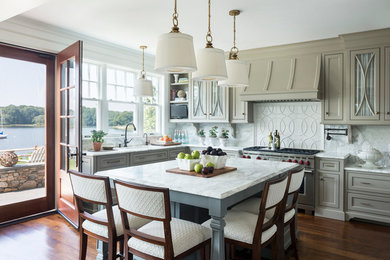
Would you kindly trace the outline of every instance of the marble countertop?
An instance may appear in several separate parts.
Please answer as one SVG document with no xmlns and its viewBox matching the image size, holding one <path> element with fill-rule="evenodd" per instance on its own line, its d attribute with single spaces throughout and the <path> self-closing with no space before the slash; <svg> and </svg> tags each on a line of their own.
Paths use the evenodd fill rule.
<svg viewBox="0 0 390 260">
<path fill-rule="evenodd" d="M 223 146 L 213 146 L 213 148 L 221 148 L 223 150 L 233 151 L 237 151 L 238 152 L 243 150 L 243 147 L 233 146 L 221 147 Z M 194 144 L 186 144 L 186 146 L 190 147 L 194 147 L 198 148 L 203 147 L 201 148 L 206 148 L 210 145 Z"/>
<path fill-rule="evenodd" d="M 363 167 L 360 165 L 353 164 L 349 164 L 344 167 L 344 170 L 355 171 L 366 172 L 377 173 L 390 174 L 390 167 L 380 168 L 367 168 Z"/>
<path fill-rule="evenodd" d="M 298 164 L 283 162 L 271 161 L 251 160 L 236 158 L 231 158 L 227 160 L 226 166 L 237 167 L 237 170 L 210 178 L 205 178 L 169 173 L 165 170 L 177 167 L 176 160 L 170 161 L 110 170 L 97 172 L 96 175 L 107 176 L 113 179 L 119 179 L 125 181 L 133 182 L 152 186 L 165 187 L 172 190 L 201 196 L 205 196 L 218 199 L 222 199 L 260 183 L 280 174 L 301 166 Z"/>
<path fill-rule="evenodd" d="M 154 150 L 169 149 L 171 149 L 183 147 L 187 147 L 189 145 L 178 145 L 168 146 L 148 145 L 139 145 L 135 146 L 136 145 L 132 146 L 118 148 L 116 147 L 112 150 L 102 150 L 97 152 L 93 151 L 84 151 L 86 154 L 86 156 L 97 156 L 108 155 L 125 153 L 138 152 Z"/>
<path fill-rule="evenodd" d="M 344 152 L 345 153 L 339 152 L 320 152 L 315 155 L 315 157 L 320 158 L 338 159 L 342 160 L 347 159 L 350 155 L 350 153 Z"/>
</svg>

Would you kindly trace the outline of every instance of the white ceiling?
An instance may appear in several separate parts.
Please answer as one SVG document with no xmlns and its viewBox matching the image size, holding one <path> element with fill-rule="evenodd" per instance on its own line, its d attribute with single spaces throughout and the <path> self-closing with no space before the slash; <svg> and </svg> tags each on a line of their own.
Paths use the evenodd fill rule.
<svg viewBox="0 0 390 260">
<path fill-rule="evenodd" d="M 0 0 L 0 8 L 1 6 L 0 13 L 0 22 L 22 13 L 35 7 L 42 5 L 43 3 L 49 1 L 47 0 Z"/>
<path fill-rule="evenodd" d="M 232 19 L 227 12 L 232 9 L 238 9 L 242 11 L 241 15 L 237 17 L 237 45 L 239 49 L 247 49 L 335 37 L 341 34 L 390 27 L 390 0 L 235 0 L 212 0 L 212 34 L 214 38 L 214 47 L 229 50 L 232 45 Z M 23 16 L 41 21 L 56 26 L 131 48 L 136 48 L 140 45 L 149 45 L 148 52 L 154 53 L 158 35 L 170 31 L 172 24 L 172 16 L 174 0 L 57 0 L 51 1 L 24 13 Z M 203 48 L 205 44 L 205 35 L 207 31 L 207 0 L 178 0 L 179 26 L 182 32 L 190 34 L 194 37 L 195 49 Z"/>
</svg>

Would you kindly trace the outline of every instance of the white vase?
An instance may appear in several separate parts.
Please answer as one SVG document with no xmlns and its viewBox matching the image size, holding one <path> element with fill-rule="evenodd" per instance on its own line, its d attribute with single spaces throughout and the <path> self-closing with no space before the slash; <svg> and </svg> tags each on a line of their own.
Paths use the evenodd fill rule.
<svg viewBox="0 0 390 260">
<path fill-rule="evenodd" d="M 173 83 L 178 83 L 179 78 L 179 74 L 174 74 L 174 80 L 175 82 Z"/>
<path fill-rule="evenodd" d="M 216 137 L 209 137 L 209 142 L 210 146 L 218 146 L 219 145 L 218 138 Z"/>
<path fill-rule="evenodd" d="M 204 136 L 199 136 L 199 138 L 201 145 L 206 146 L 206 137 Z"/>
<path fill-rule="evenodd" d="M 227 147 L 228 142 L 228 138 L 219 138 L 220 145 L 223 147 Z"/>
</svg>

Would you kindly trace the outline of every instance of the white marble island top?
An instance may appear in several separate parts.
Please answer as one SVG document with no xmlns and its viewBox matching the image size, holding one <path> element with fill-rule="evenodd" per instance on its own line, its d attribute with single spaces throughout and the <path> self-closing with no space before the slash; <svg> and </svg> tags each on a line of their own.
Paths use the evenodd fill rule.
<svg viewBox="0 0 390 260">
<path fill-rule="evenodd" d="M 169 188 L 171 190 L 203 196 L 219 199 L 222 199 L 279 175 L 300 166 L 299 164 L 273 161 L 252 160 L 237 158 L 232 158 L 227 160 L 227 166 L 236 167 L 236 171 L 223 174 L 210 178 L 206 178 L 169 173 L 165 170 L 177 167 L 176 160 L 170 161 L 143 165 L 116 169 L 97 172 L 96 175 L 109 176 L 110 178 L 147 185 Z"/>
</svg>

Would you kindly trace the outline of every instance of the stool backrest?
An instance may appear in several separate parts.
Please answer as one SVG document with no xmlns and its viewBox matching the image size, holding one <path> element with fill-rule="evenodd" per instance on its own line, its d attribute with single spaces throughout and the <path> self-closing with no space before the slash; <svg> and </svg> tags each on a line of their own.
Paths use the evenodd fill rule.
<svg viewBox="0 0 390 260">
<path fill-rule="evenodd" d="M 290 180 L 291 178 L 290 185 L 288 191 L 288 196 L 293 196 L 292 202 L 285 208 L 286 212 L 296 207 L 297 199 L 298 201 L 299 190 L 301 185 L 304 178 L 304 169 L 299 170 L 290 172 Z"/>
<path fill-rule="evenodd" d="M 264 187 L 257 223 L 253 240 L 253 244 L 261 243 L 261 233 L 280 221 L 280 217 L 282 212 L 284 212 L 285 208 L 288 189 L 290 181 L 290 174 L 286 175 L 280 178 L 275 180 L 267 181 Z M 265 215 L 267 211 L 273 211 L 272 217 L 264 224 Z"/>
<path fill-rule="evenodd" d="M 122 221 L 124 230 L 129 236 L 154 244 L 159 245 L 164 247 L 164 259 L 173 259 L 173 250 L 171 230 L 170 224 L 171 216 L 169 189 L 147 186 L 118 180 L 114 180 L 115 189 L 117 194 L 118 206 L 121 212 Z M 127 214 L 147 219 L 163 222 L 164 230 L 164 238 L 154 236 L 142 232 L 132 228 L 128 221 Z"/>
<path fill-rule="evenodd" d="M 116 232 L 115 225 L 112 208 L 112 195 L 109 181 L 109 177 L 98 176 L 94 175 L 86 174 L 71 170 L 69 170 L 69 173 L 72 186 L 73 192 L 76 202 L 77 209 L 79 214 L 80 226 L 84 220 L 88 220 L 93 222 L 99 224 L 107 226 L 109 236 L 116 237 Z M 107 214 L 107 219 L 98 218 L 92 215 L 85 211 L 84 204 L 85 202 L 104 206 Z"/>
</svg>

